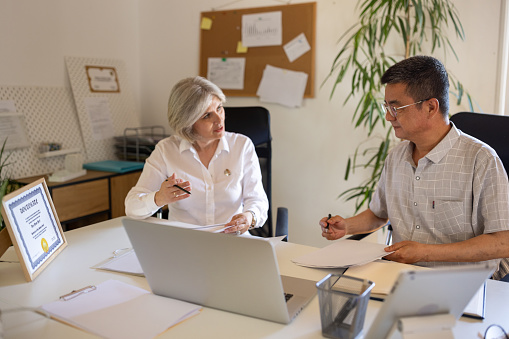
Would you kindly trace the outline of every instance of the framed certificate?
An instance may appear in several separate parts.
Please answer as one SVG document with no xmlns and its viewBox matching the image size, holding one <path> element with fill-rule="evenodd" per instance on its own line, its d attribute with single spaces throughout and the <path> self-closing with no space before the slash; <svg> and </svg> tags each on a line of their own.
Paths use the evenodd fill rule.
<svg viewBox="0 0 509 339">
<path fill-rule="evenodd" d="M 1 212 L 5 221 L 8 232 L 15 249 L 27 281 L 33 281 L 46 267 L 67 245 L 65 237 L 44 178 L 40 179 L 13 192 L 3 197 Z"/>
<path fill-rule="evenodd" d="M 85 66 L 90 92 L 100 92 L 104 93 L 106 92 L 119 93 L 120 89 L 119 82 L 116 70 L 114 67 L 92 66 L 87 65 Z"/>
</svg>

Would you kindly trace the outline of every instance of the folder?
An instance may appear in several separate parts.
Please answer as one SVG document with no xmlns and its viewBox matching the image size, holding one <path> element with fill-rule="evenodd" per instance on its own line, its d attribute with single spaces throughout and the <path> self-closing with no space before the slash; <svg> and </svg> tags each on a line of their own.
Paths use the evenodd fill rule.
<svg viewBox="0 0 509 339">
<path fill-rule="evenodd" d="M 49 313 L 52 317 L 58 320 L 104 338 L 121 339 L 131 339 L 152 338 L 186 319 L 199 313 L 202 307 L 197 305 L 165 297 L 157 296 L 143 289 L 115 280 L 109 280 L 96 286 L 86 286 L 61 296 L 60 300 L 43 305 L 42 309 Z"/>
<path fill-rule="evenodd" d="M 83 168 L 90 170 L 104 171 L 108 172 L 123 173 L 143 169 L 144 165 L 144 162 L 125 161 L 115 160 L 108 160 L 102 161 L 94 162 L 83 164 Z"/>
</svg>

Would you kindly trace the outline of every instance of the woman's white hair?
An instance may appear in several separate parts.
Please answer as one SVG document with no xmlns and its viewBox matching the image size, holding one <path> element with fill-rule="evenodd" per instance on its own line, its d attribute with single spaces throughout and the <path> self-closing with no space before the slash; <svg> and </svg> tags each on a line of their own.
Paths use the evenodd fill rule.
<svg viewBox="0 0 509 339">
<path fill-rule="evenodd" d="M 170 94 L 168 105 L 168 121 L 170 127 L 176 135 L 193 143 L 196 141 L 197 137 L 194 133 L 193 128 L 194 123 L 200 119 L 211 103 L 214 96 L 220 99 L 221 103 L 226 102 L 226 97 L 219 87 L 203 77 L 198 76 L 183 79 L 174 86 Z"/>
</svg>

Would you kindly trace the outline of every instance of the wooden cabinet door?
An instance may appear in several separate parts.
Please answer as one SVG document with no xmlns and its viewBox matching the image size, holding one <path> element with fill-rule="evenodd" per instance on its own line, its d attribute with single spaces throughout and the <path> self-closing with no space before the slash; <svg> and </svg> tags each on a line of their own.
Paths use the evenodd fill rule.
<svg viewBox="0 0 509 339">
<path fill-rule="evenodd" d="M 131 188 L 135 186 L 141 174 L 141 171 L 122 175 L 111 177 L 111 217 L 114 218 L 121 216 L 125 216 L 125 207 L 124 202 L 127 195 Z"/>
<path fill-rule="evenodd" d="M 109 199 L 109 188 L 108 179 L 101 179 L 88 182 L 67 186 L 55 188 L 52 191 L 52 198 L 59 218 L 61 222 L 78 218 L 92 214 L 110 210 Z"/>
</svg>

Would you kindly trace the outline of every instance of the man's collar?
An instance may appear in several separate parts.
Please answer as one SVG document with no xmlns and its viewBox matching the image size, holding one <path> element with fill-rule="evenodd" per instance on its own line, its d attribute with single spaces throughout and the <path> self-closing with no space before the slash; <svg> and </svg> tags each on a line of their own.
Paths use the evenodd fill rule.
<svg viewBox="0 0 509 339">
<path fill-rule="evenodd" d="M 434 163 L 437 163 L 441 161 L 443 157 L 447 154 L 456 142 L 460 136 L 460 132 L 452 122 L 450 122 L 451 128 L 444 138 L 425 156 Z"/>
</svg>

